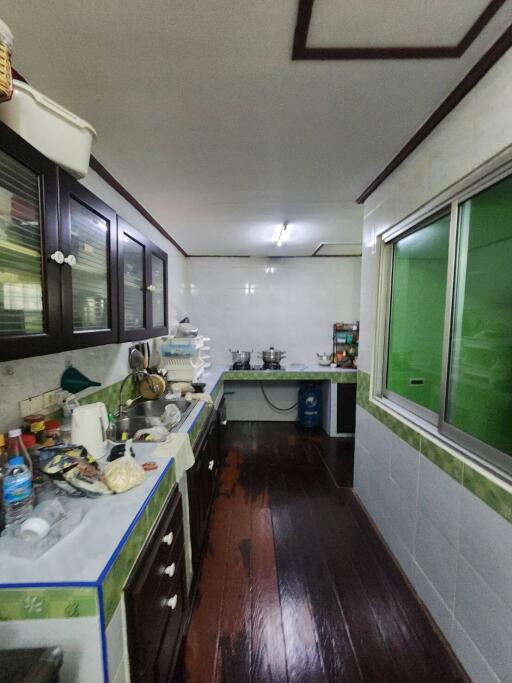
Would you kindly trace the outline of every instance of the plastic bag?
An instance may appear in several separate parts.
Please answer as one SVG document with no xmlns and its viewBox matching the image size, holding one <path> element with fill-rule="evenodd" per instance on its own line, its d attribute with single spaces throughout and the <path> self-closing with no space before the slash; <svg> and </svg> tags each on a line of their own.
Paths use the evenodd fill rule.
<svg viewBox="0 0 512 683">
<path fill-rule="evenodd" d="M 174 404 L 170 404 L 166 406 L 164 413 L 161 417 L 162 422 L 169 430 L 180 422 L 181 418 L 181 412 L 179 408 Z"/>
<path fill-rule="evenodd" d="M 103 471 L 103 479 L 109 488 L 116 493 L 122 493 L 142 483 L 145 477 L 145 472 L 141 465 L 134 461 L 133 457 L 129 455 L 123 455 L 123 456 L 107 464 Z"/>
<path fill-rule="evenodd" d="M 160 424 L 160 426 L 156 426 L 144 428 L 137 431 L 134 435 L 133 440 L 136 442 L 161 442 L 165 441 L 169 434 L 168 429 Z"/>
</svg>

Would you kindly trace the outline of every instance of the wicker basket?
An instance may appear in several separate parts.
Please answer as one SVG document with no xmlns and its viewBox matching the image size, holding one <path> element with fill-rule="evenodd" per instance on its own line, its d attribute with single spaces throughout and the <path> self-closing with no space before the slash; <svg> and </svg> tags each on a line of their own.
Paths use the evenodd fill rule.
<svg viewBox="0 0 512 683">
<path fill-rule="evenodd" d="M 4 22 L 0 20 L 0 102 L 4 102 L 11 99 L 13 92 L 12 72 L 11 63 L 11 57 L 13 49 L 13 37 L 11 31 Z"/>
<path fill-rule="evenodd" d="M 13 92 L 12 75 L 10 52 L 6 46 L 0 43 L 0 102 L 4 102 L 10 100 Z"/>
</svg>

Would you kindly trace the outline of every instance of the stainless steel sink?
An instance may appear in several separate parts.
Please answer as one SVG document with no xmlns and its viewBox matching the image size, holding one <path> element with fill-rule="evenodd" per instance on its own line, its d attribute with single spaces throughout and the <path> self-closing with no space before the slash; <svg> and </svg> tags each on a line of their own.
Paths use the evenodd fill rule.
<svg viewBox="0 0 512 683">
<path fill-rule="evenodd" d="M 184 399 L 168 399 L 162 398 L 155 400 L 146 400 L 134 403 L 129 407 L 127 412 L 128 416 L 159 417 L 163 414 L 167 405 L 173 404 L 177 406 L 182 414 L 187 413 L 187 412 L 192 404 Z"/>
<path fill-rule="evenodd" d="M 163 398 L 155 400 L 146 400 L 133 403 L 128 409 L 126 415 L 115 419 L 114 424 L 114 433 L 109 437 L 115 441 L 121 441 L 124 433 L 130 439 L 138 430 L 153 426 L 160 424 L 159 419 L 163 414 L 167 405 L 174 404 L 180 409 L 181 415 L 180 422 L 174 427 L 172 431 L 177 430 L 187 417 L 195 405 L 195 402 L 189 402 L 184 399 L 168 399 Z"/>
</svg>

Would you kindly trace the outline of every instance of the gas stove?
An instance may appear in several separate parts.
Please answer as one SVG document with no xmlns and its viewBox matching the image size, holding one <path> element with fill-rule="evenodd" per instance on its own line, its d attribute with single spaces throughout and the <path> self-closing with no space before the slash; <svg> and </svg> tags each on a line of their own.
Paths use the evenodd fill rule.
<svg viewBox="0 0 512 683">
<path fill-rule="evenodd" d="M 261 365 L 252 365 L 248 364 L 236 363 L 230 366 L 230 370 L 235 371 L 284 371 L 285 369 L 281 364 L 274 362 L 268 362 Z"/>
</svg>

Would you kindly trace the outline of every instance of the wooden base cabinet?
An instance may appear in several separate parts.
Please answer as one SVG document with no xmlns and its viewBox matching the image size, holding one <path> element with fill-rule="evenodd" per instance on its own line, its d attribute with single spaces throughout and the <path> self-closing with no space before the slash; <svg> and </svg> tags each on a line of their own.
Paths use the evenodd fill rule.
<svg viewBox="0 0 512 683">
<path fill-rule="evenodd" d="M 215 412 L 213 413 L 195 448 L 195 465 L 187 471 L 188 483 L 191 545 L 192 547 L 193 585 L 196 581 L 211 508 L 217 487 L 219 463 L 219 429 Z"/>
<path fill-rule="evenodd" d="M 183 518 L 181 496 L 177 488 L 162 513 L 149 540 L 146 545 L 128 583 L 125 593 L 131 675 L 131 683 L 169 683 L 172 679 L 180 647 L 187 601 L 183 533 Z"/>
</svg>

